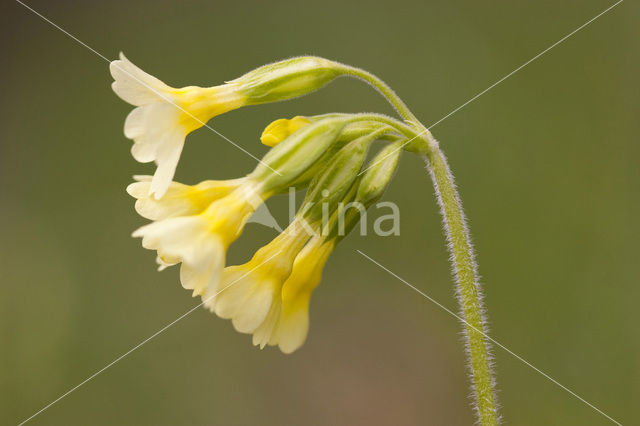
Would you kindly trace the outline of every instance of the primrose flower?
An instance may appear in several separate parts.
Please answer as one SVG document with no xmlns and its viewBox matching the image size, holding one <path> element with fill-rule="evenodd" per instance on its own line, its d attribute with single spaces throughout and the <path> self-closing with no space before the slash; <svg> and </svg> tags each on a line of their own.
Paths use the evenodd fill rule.
<svg viewBox="0 0 640 426">
<path fill-rule="evenodd" d="M 342 73 L 342 68 L 336 63 L 322 58 L 308 57 L 294 58 L 261 67 L 225 84 L 206 88 L 195 86 L 174 88 L 138 68 L 121 53 L 119 59 L 110 63 L 110 70 L 114 80 L 112 88 L 119 97 L 137 107 L 126 117 L 124 129 L 125 136 L 135 141 L 130 153 L 141 163 L 154 161 L 158 165 L 149 189 L 158 200 L 164 195 L 175 173 L 187 134 L 205 125 L 207 121 L 216 116 L 243 106 L 279 101 L 303 95 L 323 86 Z"/>
<path fill-rule="evenodd" d="M 323 268 L 334 247 L 334 240 L 328 241 L 317 235 L 304 245 L 309 238 L 305 231 L 300 232 L 289 230 L 289 235 L 286 231 L 270 243 L 259 250 L 249 262 L 243 265 L 227 267 L 223 273 L 220 290 L 215 294 L 202 296 L 206 306 L 222 318 L 231 319 L 235 329 L 240 332 L 253 334 L 253 344 L 263 348 L 267 345 L 273 346 L 277 345 L 285 353 L 290 353 L 301 347 L 307 336 L 309 325 L 309 303 L 311 294 L 320 282 Z"/>
<path fill-rule="evenodd" d="M 149 189 L 151 194 L 155 194 L 156 198 L 161 198 L 166 191 L 174 175 L 184 143 L 187 134 L 203 125 L 211 118 L 241 106 L 244 102 L 243 97 L 233 84 L 207 88 L 192 86 L 181 88 L 173 88 L 143 71 L 128 60 L 124 55 L 120 53 L 120 59 L 112 62 L 109 68 L 114 79 L 112 86 L 115 93 L 125 101 L 137 107 L 126 117 L 124 129 L 125 136 L 135 141 L 130 152 L 136 160 L 143 163 L 154 161 L 158 166 Z"/>
<path fill-rule="evenodd" d="M 298 221 L 294 221 L 285 231 L 268 244 L 257 251 L 250 261 L 242 265 L 228 267 L 224 269 L 218 288 L 210 288 L 203 298 L 205 306 L 222 318 L 231 319 L 234 327 L 238 331 L 244 333 L 254 333 L 259 327 L 268 328 L 278 319 L 280 302 L 280 294 L 282 286 L 290 273 L 296 256 L 310 237 L 306 230 Z M 259 343 L 254 335 L 254 341 L 263 345 L 261 340 Z"/>
<path fill-rule="evenodd" d="M 184 216 L 170 216 L 140 228 L 133 233 L 133 237 L 142 237 L 142 247 L 152 250 L 156 250 L 161 268 L 181 262 L 180 278 L 183 288 L 193 290 L 193 296 L 201 295 L 210 287 L 216 287 L 225 264 L 226 250 L 233 241 L 239 237 L 248 218 L 264 199 L 259 184 L 248 180 L 228 194 L 214 201 L 201 213 Z M 159 210 L 150 209 L 155 213 Z"/>
<path fill-rule="evenodd" d="M 288 354 L 300 348 L 306 339 L 309 327 L 309 307 L 311 294 L 321 281 L 323 268 L 335 246 L 336 239 L 327 240 L 319 237 L 314 237 L 297 256 L 294 262 L 292 272 L 283 285 L 281 292 L 279 315 L 276 323 L 271 327 L 267 324 L 263 324 L 254 332 L 254 343 L 263 346 L 265 341 L 270 345 L 278 345 L 282 352 Z"/>
<path fill-rule="evenodd" d="M 136 199 L 135 209 L 142 217 L 156 221 L 172 217 L 194 215 L 203 212 L 214 201 L 227 195 L 247 181 L 247 178 L 220 181 L 208 180 L 192 186 L 175 182 L 171 182 L 164 197 L 158 200 L 149 195 L 152 176 L 134 176 L 135 182 L 127 186 L 127 192 Z"/>
</svg>

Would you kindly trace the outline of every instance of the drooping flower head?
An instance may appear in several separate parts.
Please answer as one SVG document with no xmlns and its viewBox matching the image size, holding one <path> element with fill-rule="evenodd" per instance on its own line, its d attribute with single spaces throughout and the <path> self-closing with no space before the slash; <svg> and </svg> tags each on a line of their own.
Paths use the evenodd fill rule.
<svg viewBox="0 0 640 426">
<path fill-rule="evenodd" d="M 111 64 L 114 91 L 123 99 L 136 107 L 125 120 L 125 135 L 134 140 L 132 155 L 140 162 L 155 161 L 158 167 L 154 176 L 139 176 L 126 190 L 136 198 L 136 209 L 140 215 L 153 221 L 135 231 L 132 236 L 141 237 L 144 248 L 156 251 L 160 269 L 180 263 L 180 279 L 183 287 L 202 297 L 205 305 L 221 317 L 230 319 L 238 331 L 252 334 L 255 345 L 278 345 L 283 352 L 290 353 L 301 346 L 307 336 L 310 295 L 320 282 L 323 267 L 336 244 L 345 236 L 336 231 L 342 204 L 359 199 L 367 203 L 371 196 L 363 197 L 363 187 L 385 187 L 390 178 L 371 178 L 371 173 L 386 176 L 375 163 L 360 177 L 370 145 L 378 138 L 393 142 L 406 138 L 401 129 L 375 117 L 339 113 L 277 120 L 266 127 L 261 137 L 263 144 L 272 147 L 251 173 L 244 177 L 228 180 L 207 180 L 195 185 L 186 185 L 172 181 L 186 135 L 205 124 L 210 118 L 240 107 L 288 99 L 308 93 L 326 84 L 346 71 L 341 64 L 315 57 L 299 57 L 264 66 L 219 86 L 173 88 L 141 70 L 122 56 Z M 308 188 L 302 207 L 286 230 L 261 249 L 244 265 L 226 266 L 226 250 L 241 234 L 248 219 L 266 199 L 291 187 L 298 189 Z M 347 212 L 348 230 L 359 218 L 357 213 Z"/>
<path fill-rule="evenodd" d="M 173 88 L 139 69 L 122 56 L 111 64 L 114 91 L 123 99 L 136 107 L 125 120 L 125 135 L 134 141 L 131 154 L 140 162 L 155 162 L 158 166 L 153 177 L 141 178 L 127 189 L 137 199 L 136 210 L 154 222 L 135 231 L 134 236 L 143 237 L 143 246 L 156 251 L 161 268 L 181 263 L 180 278 L 184 287 L 203 297 L 203 303 L 221 317 L 230 319 L 238 332 L 251 333 L 256 346 L 277 345 L 284 353 L 291 353 L 303 344 L 308 333 L 310 296 L 321 280 L 322 269 L 334 248 L 354 227 L 371 204 L 379 198 L 391 179 L 402 150 L 424 156 L 436 190 L 451 251 L 462 312 L 478 333 L 465 333 L 473 376 L 473 390 L 479 421 L 492 425 L 498 421 L 487 341 L 481 338 L 484 322 L 476 271 L 464 216 L 448 165 L 432 135 L 388 85 L 367 71 L 316 57 L 299 57 L 266 65 L 219 86 Z M 194 186 L 183 185 L 172 181 L 187 134 L 204 125 L 212 117 L 243 106 L 289 99 L 312 92 L 341 75 L 355 77 L 375 87 L 392 105 L 404 121 L 377 114 L 333 114 L 277 120 L 267 127 L 261 137 L 262 144 L 273 147 L 249 176 L 228 181 L 206 181 Z M 308 188 L 304 203 L 287 230 L 261 249 L 246 264 L 225 267 L 226 250 L 242 231 L 249 217 L 266 198 L 286 190 Z M 375 138 L 390 142 L 360 174 L 370 144 Z"/>
</svg>

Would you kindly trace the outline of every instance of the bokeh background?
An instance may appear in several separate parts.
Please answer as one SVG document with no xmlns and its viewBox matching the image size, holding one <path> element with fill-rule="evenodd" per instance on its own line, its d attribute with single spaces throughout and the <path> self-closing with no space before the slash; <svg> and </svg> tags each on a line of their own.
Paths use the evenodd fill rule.
<svg viewBox="0 0 640 426">
<path fill-rule="evenodd" d="M 496 339 L 625 425 L 640 424 L 640 282 L 638 242 L 640 235 L 639 100 L 640 7 L 628 0 L 433 129 L 455 172 L 479 256 L 492 332 Z M 0 6 L 2 55 L 0 113 L 0 424 L 17 424 L 197 304 L 179 285 L 177 269 L 156 273 L 153 255 L 129 234 L 143 223 L 124 190 L 132 175 L 153 172 L 153 166 L 135 163 L 121 129 L 129 107 L 111 92 L 107 62 L 14 1 Z M 312 300 L 310 336 L 303 349 L 288 357 L 271 348 L 260 351 L 226 322 L 200 308 L 32 420 L 41 425 L 467 425 L 473 423 L 458 321 L 358 254 L 358 248 L 449 308 L 457 310 L 439 218 L 429 180 L 419 159 L 406 154 L 385 199 L 397 202 L 402 212 L 400 237 L 351 236 L 337 249 Z M 215 85 L 271 60 L 311 53 L 363 67 L 387 80 L 428 126 L 613 3 L 606 1 L 411 1 L 375 2 L 111 1 L 30 1 L 26 3 L 111 60 L 122 50 L 138 65 L 172 85 Z M 494 350 L 504 423 L 518 425 L 607 425 L 608 420 L 498 347 Z M 355 80 L 342 79 L 316 94 L 294 101 L 240 110 L 214 119 L 211 125 L 258 157 L 267 151 L 257 140 L 264 125 L 278 117 L 336 111 L 392 111 L 375 92 Z M 207 129 L 190 135 L 176 177 L 183 182 L 240 176 L 251 171 L 255 161 Z M 232 248 L 229 261 L 237 263 L 275 235 L 273 230 L 253 224 Z M 277 218 L 286 219 L 286 198 L 268 203 Z"/>
</svg>

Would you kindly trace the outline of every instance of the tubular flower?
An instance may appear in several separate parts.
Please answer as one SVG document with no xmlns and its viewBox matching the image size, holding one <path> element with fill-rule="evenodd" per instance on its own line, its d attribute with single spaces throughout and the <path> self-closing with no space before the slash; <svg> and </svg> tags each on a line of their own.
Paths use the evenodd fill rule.
<svg viewBox="0 0 640 426">
<path fill-rule="evenodd" d="M 152 223 L 140 228 L 133 233 L 133 237 L 142 237 L 142 247 L 157 251 L 161 268 L 181 262 L 180 278 L 183 288 L 193 290 L 194 296 L 203 294 L 208 287 L 216 287 L 225 264 L 226 251 L 229 245 L 240 236 L 247 219 L 263 200 L 264 195 L 258 185 L 252 181 L 248 181 L 227 195 L 212 202 L 203 212 L 194 215 L 170 217 Z"/>
<path fill-rule="evenodd" d="M 219 287 L 215 291 L 212 287 L 203 298 L 205 306 L 222 318 L 231 319 L 234 327 L 238 331 L 244 333 L 254 333 L 254 343 L 263 346 L 268 342 L 262 338 L 265 329 L 271 329 L 278 319 L 280 311 L 280 296 L 282 285 L 290 274 L 296 256 L 310 237 L 306 230 L 298 221 L 294 221 L 285 231 L 268 244 L 257 251 L 250 261 L 242 265 L 228 267 L 224 269 Z"/>
<path fill-rule="evenodd" d="M 192 186 L 175 182 L 171 182 L 164 197 L 158 200 L 149 195 L 152 176 L 134 176 L 135 182 L 127 186 L 127 192 L 136 199 L 135 209 L 142 217 L 156 221 L 172 217 L 194 215 L 201 213 L 214 201 L 227 195 L 242 185 L 248 178 L 218 181 L 208 180 Z"/>
<path fill-rule="evenodd" d="M 236 85 L 230 84 L 207 88 L 192 86 L 180 88 L 173 88 L 138 68 L 121 53 L 120 59 L 112 62 L 109 68 L 114 79 L 112 86 L 115 93 L 124 100 L 137 107 L 130 112 L 125 121 L 124 134 L 135 142 L 130 151 L 136 160 L 143 163 L 154 161 L 158 166 L 149 189 L 158 199 L 164 195 L 173 177 L 187 134 L 203 125 L 211 118 L 241 106 L 246 102 L 243 95 L 238 92 Z"/>
<path fill-rule="evenodd" d="M 290 353 L 301 347 L 306 338 L 309 325 L 309 303 L 311 294 L 320 282 L 323 268 L 335 245 L 335 239 L 328 241 L 319 235 L 314 236 L 308 243 L 309 235 L 302 225 L 294 221 L 291 226 L 270 243 L 258 250 L 250 261 L 242 265 L 226 267 L 223 273 L 219 290 L 207 292 L 203 297 L 204 305 L 223 319 L 230 319 L 237 332 L 253 334 L 253 344 L 262 347 L 278 345 L 284 353 Z"/>
<path fill-rule="evenodd" d="M 164 195 L 175 173 L 187 134 L 205 125 L 207 121 L 216 116 L 243 106 L 279 101 L 303 95 L 321 87 L 342 73 L 340 65 L 322 58 L 308 57 L 294 58 L 261 67 L 225 84 L 206 88 L 195 86 L 173 88 L 138 68 L 121 53 L 119 59 L 110 63 L 110 70 L 114 80 L 112 88 L 119 97 L 137 107 L 126 117 L 124 129 L 125 136 L 133 140 L 132 155 L 139 162 L 155 162 L 158 166 L 150 187 L 150 193 L 159 199 Z"/>
<path fill-rule="evenodd" d="M 258 328 L 254 335 L 254 344 L 258 344 L 257 339 L 263 347 L 265 341 L 270 345 L 278 345 L 282 352 L 288 354 L 293 352 L 302 346 L 307 337 L 309 326 L 309 304 L 311 294 L 321 281 L 323 268 L 335 246 L 336 239 L 327 240 L 317 236 L 306 244 L 294 261 L 292 272 L 283 285 L 280 297 L 281 306 L 278 318 L 272 328 L 267 326 Z"/>
</svg>

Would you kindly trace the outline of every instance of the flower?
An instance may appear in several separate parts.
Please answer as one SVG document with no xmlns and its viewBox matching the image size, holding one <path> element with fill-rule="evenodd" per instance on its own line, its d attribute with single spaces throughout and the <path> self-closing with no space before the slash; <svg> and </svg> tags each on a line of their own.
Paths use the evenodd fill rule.
<svg viewBox="0 0 640 426">
<path fill-rule="evenodd" d="M 156 221 L 172 217 L 193 215 L 201 213 L 214 201 L 225 196 L 242 185 L 248 178 L 242 178 L 222 181 L 208 180 L 192 186 L 175 182 L 171 182 L 165 195 L 159 200 L 149 195 L 152 176 L 134 176 L 135 182 L 127 186 L 127 192 L 136 199 L 135 209 L 142 217 Z"/>
<path fill-rule="evenodd" d="M 202 295 L 209 287 L 216 288 L 225 264 L 226 250 L 233 241 L 238 238 L 249 216 L 262 202 L 265 196 L 261 191 L 260 185 L 253 181 L 248 180 L 228 194 L 214 201 L 201 213 L 184 216 L 169 216 L 140 228 L 133 233 L 133 237 L 142 237 L 142 247 L 157 251 L 159 268 L 181 263 L 180 278 L 183 288 L 193 290 L 193 296 Z"/>
<path fill-rule="evenodd" d="M 284 118 L 276 120 L 269 124 L 264 130 L 260 139 L 264 145 L 272 147 L 279 143 L 301 128 L 306 126 L 311 123 L 311 120 L 302 116 L 297 116 L 290 119 L 284 119 Z"/>
<path fill-rule="evenodd" d="M 295 259 L 292 272 L 283 285 L 281 293 L 281 306 L 277 322 L 271 327 L 265 323 L 254 332 L 254 344 L 260 343 L 263 347 L 265 342 L 271 345 L 278 345 L 282 352 L 288 354 L 300 348 L 306 339 L 309 327 L 309 305 L 311 294 L 321 281 L 323 268 L 335 246 L 336 239 L 327 240 L 315 236 L 303 249 Z"/>
<path fill-rule="evenodd" d="M 121 53 L 120 59 L 110 63 L 110 70 L 114 80 L 111 87 L 119 97 L 137 107 L 130 112 L 125 121 L 124 132 L 126 137 L 135 140 L 131 152 L 136 160 L 143 163 L 154 161 L 158 167 L 148 190 L 158 199 L 164 195 L 174 175 L 180 155 L 182 151 L 186 135 L 192 131 L 202 126 L 211 118 L 244 105 L 245 97 L 238 92 L 236 83 L 207 88 L 192 86 L 180 88 L 173 88 L 143 71 L 132 63 Z"/>
<path fill-rule="evenodd" d="M 290 273 L 296 256 L 310 236 L 299 222 L 294 220 L 289 227 L 268 244 L 257 251 L 249 262 L 241 265 L 225 267 L 218 289 L 211 286 L 203 298 L 205 306 L 222 318 L 231 319 L 235 329 L 243 333 L 251 333 L 266 320 L 273 304 L 277 301 L 282 285 Z"/>
<path fill-rule="evenodd" d="M 130 152 L 136 160 L 143 163 L 154 161 L 158 166 L 148 190 L 158 199 L 164 195 L 174 176 L 187 134 L 205 125 L 207 121 L 216 116 L 243 106 L 279 101 L 303 95 L 323 86 L 345 71 L 341 65 L 323 58 L 309 57 L 298 57 L 263 66 L 219 86 L 207 87 L 190 86 L 179 88 L 174 88 L 141 70 L 120 53 L 120 59 L 110 63 L 110 70 L 114 80 L 111 87 L 119 97 L 137 107 L 125 118 L 124 135 L 135 142 Z"/>
<path fill-rule="evenodd" d="M 323 267 L 334 246 L 332 241 L 327 242 L 318 234 L 309 241 L 310 235 L 301 222 L 295 220 L 288 228 L 271 242 L 257 251 L 250 261 L 244 264 L 225 268 L 218 289 L 210 288 L 203 297 L 203 304 L 222 318 L 231 320 L 237 332 L 253 334 L 253 344 L 263 348 L 267 345 L 278 345 L 284 353 L 291 353 L 303 345 L 308 329 L 308 313 L 310 294 L 320 282 Z"/>
</svg>

